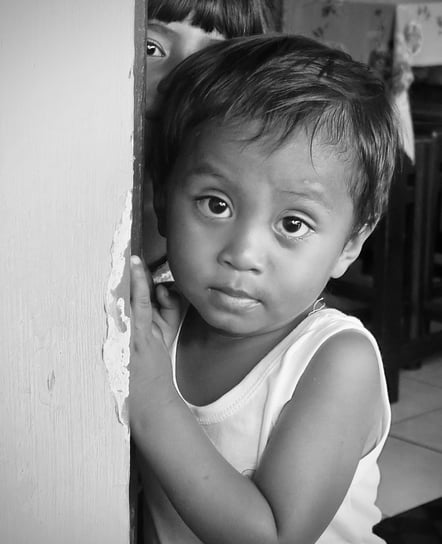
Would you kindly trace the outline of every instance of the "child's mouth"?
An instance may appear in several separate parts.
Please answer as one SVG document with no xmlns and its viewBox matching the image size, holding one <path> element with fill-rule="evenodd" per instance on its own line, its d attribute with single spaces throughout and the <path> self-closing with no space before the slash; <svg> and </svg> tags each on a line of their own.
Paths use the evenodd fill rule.
<svg viewBox="0 0 442 544">
<path fill-rule="evenodd" d="M 209 291 L 212 299 L 216 306 L 235 311 L 247 311 L 252 309 L 259 305 L 260 301 L 245 291 L 233 289 L 229 287 L 223 287 L 221 288 L 210 288 Z"/>
</svg>

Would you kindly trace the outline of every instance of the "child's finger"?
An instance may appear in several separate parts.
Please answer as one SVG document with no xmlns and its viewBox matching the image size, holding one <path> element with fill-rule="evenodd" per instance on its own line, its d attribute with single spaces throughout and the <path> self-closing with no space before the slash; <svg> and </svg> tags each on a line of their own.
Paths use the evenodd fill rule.
<svg viewBox="0 0 442 544">
<path fill-rule="evenodd" d="M 176 294 L 172 292 L 163 284 L 156 285 L 156 298 L 160 306 L 160 311 L 172 309 L 176 308 L 178 302 L 178 298 Z"/>
<path fill-rule="evenodd" d="M 155 295 L 156 293 L 156 299 L 159 305 L 158 309 L 161 316 L 167 321 L 169 320 L 165 316 L 175 314 L 179 315 L 182 301 L 178 293 L 168 288 L 164 285 L 161 284 L 156 287 Z"/>
<path fill-rule="evenodd" d="M 131 306 L 134 326 L 135 330 L 139 330 L 143 332 L 147 331 L 151 327 L 152 317 L 152 313 L 151 296 L 147 277 L 141 259 L 137 256 L 131 256 Z"/>
<path fill-rule="evenodd" d="M 181 309 L 182 301 L 179 294 L 168 288 L 164 285 L 159 284 L 156 288 L 156 296 L 159 306 L 158 313 L 163 323 L 167 324 L 167 333 L 163 336 L 167 343 L 173 340 L 179 328 L 181 317 Z"/>
</svg>

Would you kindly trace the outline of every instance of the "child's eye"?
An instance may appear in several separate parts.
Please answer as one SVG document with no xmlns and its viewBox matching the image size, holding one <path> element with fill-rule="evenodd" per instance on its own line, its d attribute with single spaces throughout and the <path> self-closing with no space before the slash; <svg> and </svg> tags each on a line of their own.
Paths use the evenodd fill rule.
<svg viewBox="0 0 442 544">
<path fill-rule="evenodd" d="M 197 200 L 197 206 L 202 214 L 208 217 L 227 218 L 232 216 L 231 210 L 229 206 L 225 201 L 217 197 L 212 196 L 208 197 L 204 197 Z"/>
<path fill-rule="evenodd" d="M 292 238 L 301 238 L 308 234 L 312 230 L 303 220 L 296 216 L 286 216 L 281 219 L 278 224 L 277 228 L 284 236 Z"/>
<path fill-rule="evenodd" d="M 148 57 L 162 57 L 166 56 L 166 55 L 162 47 L 156 42 L 151 39 L 148 39 L 146 45 L 146 53 Z"/>
</svg>

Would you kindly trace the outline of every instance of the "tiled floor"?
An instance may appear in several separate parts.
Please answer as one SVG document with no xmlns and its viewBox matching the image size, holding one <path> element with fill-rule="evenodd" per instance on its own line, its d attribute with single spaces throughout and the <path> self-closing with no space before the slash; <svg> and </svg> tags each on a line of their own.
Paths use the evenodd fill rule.
<svg viewBox="0 0 442 544">
<path fill-rule="evenodd" d="M 380 460 L 380 466 L 382 478 L 377 502 L 384 516 L 391 516 L 442 496 L 442 356 L 429 360 L 418 370 L 402 370 L 400 378 L 399 402 L 392 405 L 392 425 L 390 434 Z"/>
</svg>

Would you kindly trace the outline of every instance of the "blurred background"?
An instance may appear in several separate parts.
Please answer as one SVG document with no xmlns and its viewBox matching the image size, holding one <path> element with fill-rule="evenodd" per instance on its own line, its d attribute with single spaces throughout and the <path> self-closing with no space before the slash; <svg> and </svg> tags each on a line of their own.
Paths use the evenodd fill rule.
<svg viewBox="0 0 442 544">
<path fill-rule="evenodd" d="M 378 503 L 386 519 L 377 530 L 391 544 L 421 544 L 442 542 L 442 219 L 441 197 L 442 177 L 442 1 L 400 0 L 283 0 L 279 5 L 280 24 L 283 31 L 305 35 L 346 51 L 356 59 L 367 63 L 381 74 L 397 107 L 403 142 L 402 156 L 398 162 L 390 199 L 389 210 L 358 260 L 341 280 L 331 283 L 328 295 L 329 303 L 361 318 L 377 337 L 383 354 L 393 414 L 391 432 L 380 461 L 382 474 Z"/>
</svg>

